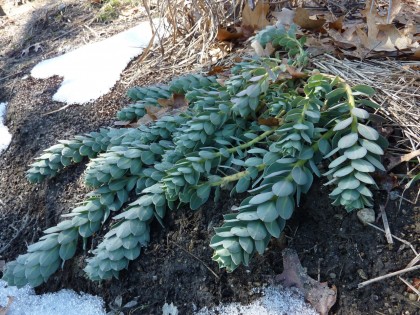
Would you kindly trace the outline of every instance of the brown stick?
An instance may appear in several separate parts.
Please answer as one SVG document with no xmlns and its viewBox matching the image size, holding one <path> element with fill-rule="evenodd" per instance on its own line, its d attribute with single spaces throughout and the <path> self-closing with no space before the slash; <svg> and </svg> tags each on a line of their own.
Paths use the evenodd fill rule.
<svg viewBox="0 0 420 315">
<path fill-rule="evenodd" d="M 202 263 L 217 279 L 221 279 L 220 278 L 207 264 L 198 257 L 184 248 L 178 244 L 170 240 L 168 241 L 175 245 L 182 250 L 196 259 Z"/>
<path fill-rule="evenodd" d="M 418 265 L 408 268 L 407 268 L 397 271 L 381 276 L 366 281 L 359 284 L 357 288 L 359 289 L 371 284 L 382 280 L 388 278 L 398 275 L 415 270 L 420 269 L 420 265 Z"/>
</svg>

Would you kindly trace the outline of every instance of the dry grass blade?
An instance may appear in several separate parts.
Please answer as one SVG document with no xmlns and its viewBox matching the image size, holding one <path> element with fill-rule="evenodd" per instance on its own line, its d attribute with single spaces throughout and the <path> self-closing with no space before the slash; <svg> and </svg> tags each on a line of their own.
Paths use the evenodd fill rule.
<svg viewBox="0 0 420 315">
<path fill-rule="evenodd" d="M 420 265 L 419 265 L 408 268 L 405 268 L 401 270 L 396 271 L 379 277 L 368 280 L 358 284 L 358 289 L 362 288 L 375 282 L 377 282 L 385 279 L 391 277 L 405 273 L 413 271 L 420 269 Z"/>
<path fill-rule="evenodd" d="M 420 299 L 420 291 L 416 289 L 413 285 L 406 280 L 401 277 L 398 278 L 407 285 L 412 291 L 418 295 L 418 299 Z"/>
<path fill-rule="evenodd" d="M 142 0 L 150 19 L 158 17 L 167 21 L 171 28 L 170 32 L 171 36 L 164 39 L 160 38 L 160 44 L 147 50 L 140 59 L 136 61 L 137 67 L 131 67 L 130 70 L 124 73 L 124 80 L 128 84 L 149 73 L 159 71 L 162 73 L 162 82 L 167 81 L 167 75 L 171 76 L 183 74 L 194 71 L 194 65 L 200 65 L 209 60 L 209 51 L 214 42 L 219 26 L 233 20 L 235 13 L 236 5 L 229 1 L 217 1 L 199 0 L 191 3 L 179 0 L 174 1 L 164 0 Z"/>
</svg>

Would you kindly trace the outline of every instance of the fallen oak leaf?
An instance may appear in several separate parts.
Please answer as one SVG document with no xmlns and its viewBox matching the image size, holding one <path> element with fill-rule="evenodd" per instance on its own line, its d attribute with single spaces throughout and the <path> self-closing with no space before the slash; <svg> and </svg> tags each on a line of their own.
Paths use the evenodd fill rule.
<svg viewBox="0 0 420 315">
<path fill-rule="evenodd" d="M 254 48 L 255 51 L 258 56 L 263 57 L 269 57 L 275 50 L 271 43 L 267 43 L 264 49 L 261 44 L 257 41 L 256 40 L 251 43 L 251 47 Z"/>
<path fill-rule="evenodd" d="M 375 172 L 372 176 L 380 189 L 387 191 L 389 193 L 393 189 L 399 186 L 399 182 L 397 177 L 392 173 L 387 174 L 386 172 L 381 171 L 379 172 Z"/>
<path fill-rule="evenodd" d="M 365 9 L 361 11 L 362 15 L 373 20 L 374 23 L 381 24 L 389 24 L 393 22 L 393 21 L 400 12 L 402 7 L 401 0 L 396 0 L 390 1 L 391 7 L 388 7 L 388 10 L 387 15 L 382 16 L 378 12 L 377 7 L 374 0 L 368 0 L 365 5 Z"/>
<path fill-rule="evenodd" d="M 158 110 L 153 110 L 152 107 L 145 107 L 146 112 L 149 117 L 154 121 L 156 121 L 158 118 L 156 114 L 157 114 Z M 153 108 L 156 109 L 156 107 Z"/>
<path fill-rule="evenodd" d="M 217 40 L 222 41 L 230 41 L 238 39 L 242 37 L 243 37 L 243 33 L 233 33 L 224 28 L 219 27 L 216 36 Z"/>
<path fill-rule="evenodd" d="M 267 15 L 269 11 L 270 5 L 260 0 L 255 6 L 252 10 L 248 2 L 245 5 L 242 12 L 242 26 L 249 26 L 253 28 L 253 30 L 260 30 L 264 28 L 271 23 L 267 20 Z"/>
<path fill-rule="evenodd" d="M 188 106 L 188 103 L 186 99 L 184 94 L 178 94 L 174 93 L 170 99 L 166 99 L 160 98 L 157 100 L 158 104 L 162 106 L 163 107 L 170 107 L 174 109 L 182 108 L 183 107 Z M 147 106 L 146 109 L 147 111 Z"/>
<path fill-rule="evenodd" d="M 329 22 L 328 25 L 330 29 L 334 29 L 341 32 L 343 28 L 343 24 L 344 18 L 346 16 L 342 16 L 333 21 L 334 22 Z"/>
<path fill-rule="evenodd" d="M 280 122 L 277 118 L 272 117 L 264 118 L 260 117 L 259 119 L 258 117 L 258 122 L 260 125 L 271 126 L 269 127 L 279 126 Z"/>
<path fill-rule="evenodd" d="M 222 73 L 228 70 L 229 68 L 225 66 L 214 66 L 212 67 L 211 67 L 207 74 L 208 75 L 210 76 Z"/>
<path fill-rule="evenodd" d="M 327 283 L 321 283 L 309 277 L 300 262 L 296 251 L 291 249 L 285 248 L 282 253 L 283 257 L 283 264 L 284 270 L 280 275 L 276 276 L 275 280 L 280 282 L 287 287 L 296 287 L 301 290 L 306 300 L 322 315 L 327 315 L 332 306 L 335 304 L 337 296 L 337 290 L 335 286 L 329 288 Z"/>
<path fill-rule="evenodd" d="M 293 19 L 293 22 L 303 28 L 303 29 L 315 31 L 317 30 L 321 30 L 326 21 L 325 19 L 319 19 L 315 20 L 310 18 L 309 11 L 304 8 L 296 8 L 296 13 Z"/>
<path fill-rule="evenodd" d="M 271 15 L 275 17 L 277 20 L 276 26 L 280 25 L 289 26 L 292 24 L 293 24 L 293 20 L 295 16 L 296 12 L 293 10 L 292 10 L 285 8 L 281 8 L 283 9 L 279 12 L 271 12 Z"/>
<path fill-rule="evenodd" d="M 172 107 L 173 105 L 173 100 L 172 98 L 168 99 L 158 98 L 160 99 L 157 99 L 158 104 L 163 107 Z"/>
<path fill-rule="evenodd" d="M 377 8 L 373 0 L 369 0 L 366 4 L 366 6 L 362 13 L 366 18 L 367 24 L 367 34 L 359 27 L 357 30 L 358 35 L 363 45 L 367 48 L 376 51 L 393 51 L 419 47 L 419 44 L 413 40 L 412 35 L 415 31 L 415 25 L 408 25 L 403 29 L 401 31 L 392 24 L 390 24 L 401 9 L 401 5 L 399 0 L 394 0 L 391 7 L 389 9 L 387 17 L 378 15 Z"/>
<path fill-rule="evenodd" d="M 301 70 L 298 70 L 294 67 L 290 65 L 286 64 L 286 69 L 288 72 L 292 77 L 293 78 L 304 78 L 308 77 L 308 74 L 300 71 Z"/>
<path fill-rule="evenodd" d="M 184 94 L 176 94 L 176 93 L 172 95 L 173 105 L 172 107 L 175 109 L 179 109 L 181 108 L 188 107 L 188 103 L 186 99 Z"/>
<path fill-rule="evenodd" d="M 420 47 L 418 48 L 414 51 L 414 53 L 411 57 L 410 59 L 416 60 L 420 60 Z"/>
</svg>

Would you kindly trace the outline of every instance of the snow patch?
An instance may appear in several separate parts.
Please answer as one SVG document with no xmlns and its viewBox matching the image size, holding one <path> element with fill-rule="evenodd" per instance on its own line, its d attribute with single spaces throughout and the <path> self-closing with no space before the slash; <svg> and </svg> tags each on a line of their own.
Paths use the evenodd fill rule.
<svg viewBox="0 0 420 315">
<path fill-rule="evenodd" d="M 63 55 L 50 59 L 41 62 L 32 69 L 31 75 L 36 78 L 44 79 L 56 75 L 60 76 L 64 78 L 60 87 L 53 97 L 53 100 L 70 104 L 84 104 L 94 100 L 109 92 L 119 79 L 121 73 L 132 59 L 142 53 L 143 49 L 148 46 L 153 36 L 152 29 L 148 20 L 130 29 L 99 42 L 86 45 Z M 159 36 L 155 35 L 154 42 L 158 41 L 160 36 L 164 36 L 167 32 L 163 29 L 167 26 L 162 20 L 156 19 L 152 21 L 158 30 Z"/>
<path fill-rule="evenodd" d="M 9 132 L 8 127 L 4 125 L 5 120 L 7 103 L 3 102 L 4 103 L 0 103 L 0 154 L 7 149 L 11 141 L 12 137 L 12 136 Z"/>
<path fill-rule="evenodd" d="M 263 296 L 248 305 L 242 305 L 238 303 L 232 303 L 220 306 L 210 309 L 206 307 L 200 310 L 196 315 L 277 315 L 281 314 L 294 315 L 319 315 L 310 305 L 305 302 L 303 297 L 297 289 L 284 288 L 280 286 L 275 287 L 269 287 L 262 290 Z"/>
<path fill-rule="evenodd" d="M 103 305 L 104 301 L 98 297 L 82 293 L 78 294 L 71 290 L 62 290 L 56 293 L 49 293 L 41 295 L 36 295 L 33 289 L 28 285 L 19 289 L 16 287 L 8 287 L 5 281 L 0 280 L 0 309 L 6 307 L 9 301 L 9 296 L 13 299 L 8 310 L 7 315 L 80 315 L 106 315 Z"/>
</svg>

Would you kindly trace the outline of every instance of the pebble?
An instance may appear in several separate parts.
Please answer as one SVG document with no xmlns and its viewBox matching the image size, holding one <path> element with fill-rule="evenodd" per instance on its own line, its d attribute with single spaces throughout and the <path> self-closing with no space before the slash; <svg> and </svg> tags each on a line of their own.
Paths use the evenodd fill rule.
<svg viewBox="0 0 420 315">
<path fill-rule="evenodd" d="M 363 269 L 358 269 L 357 272 L 360 278 L 364 279 L 362 280 L 367 280 L 368 278 L 366 274 Z"/>
<path fill-rule="evenodd" d="M 410 301 L 417 301 L 418 296 L 416 295 L 418 294 L 413 293 L 409 293 L 408 297 Z"/>
<path fill-rule="evenodd" d="M 374 223 L 375 221 L 375 213 L 373 209 L 369 208 L 363 208 L 357 212 L 357 216 L 361 222 L 362 224 L 367 225 L 367 223 Z"/>
</svg>

